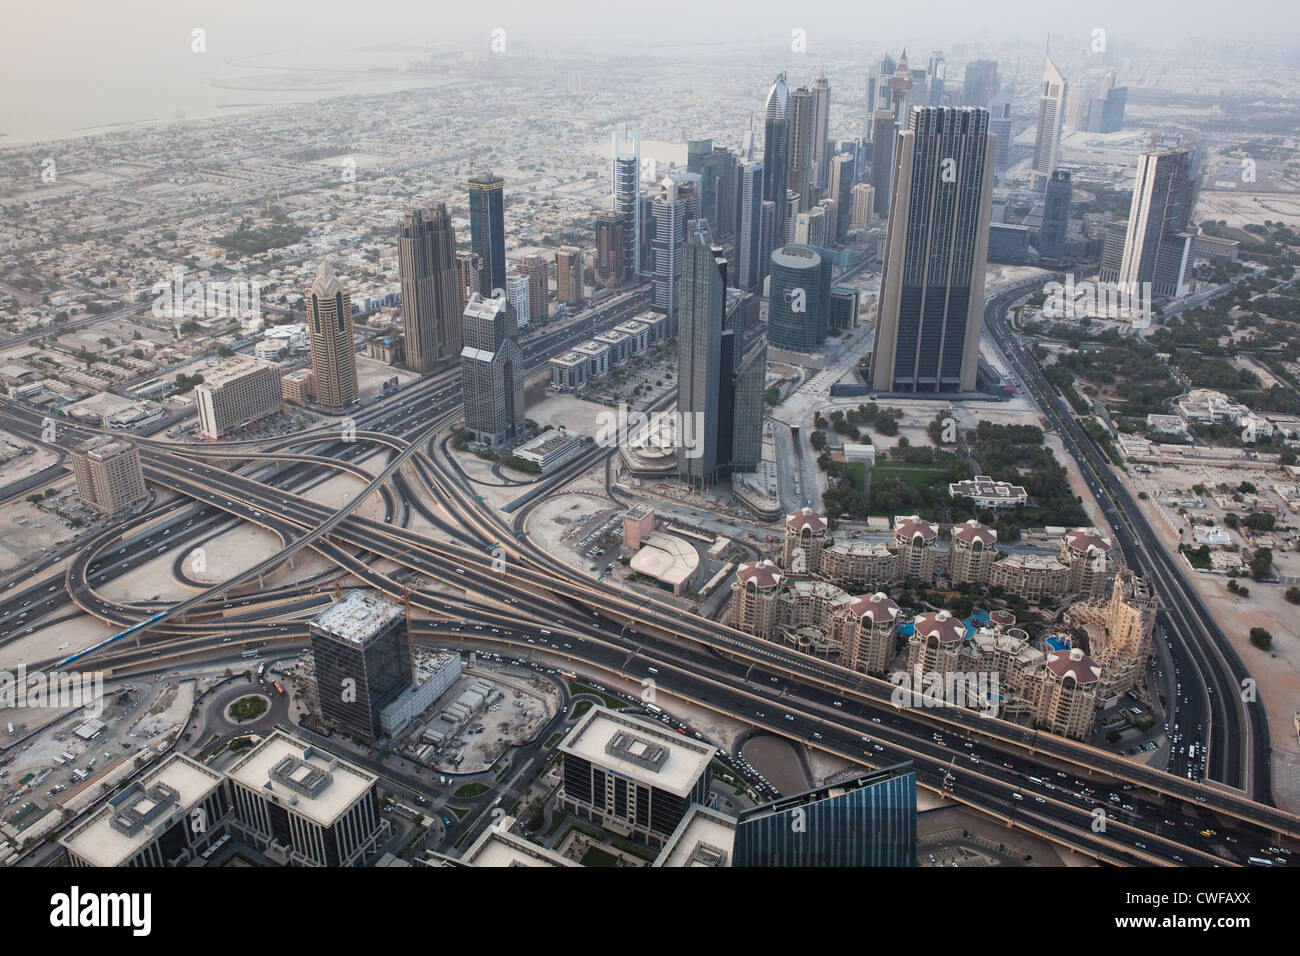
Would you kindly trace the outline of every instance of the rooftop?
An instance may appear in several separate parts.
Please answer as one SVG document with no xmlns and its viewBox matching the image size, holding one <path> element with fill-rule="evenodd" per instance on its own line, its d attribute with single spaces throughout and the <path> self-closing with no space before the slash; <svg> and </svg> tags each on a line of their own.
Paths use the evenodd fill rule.
<svg viewBox="0 0 1300 956">
<path fill-rule="evenodd" d="M 690 793 L 714 756 L 714 749 L 711 745 L 670 732 L 658 721 L 611 711 L 603 707 L 592 707 L 560 745 L 561 752 L 574 755 L 640 783 L 684 797 Z"/>
<path fill-rule="evenodd" d="M 321 826 L 328 827 L 360 798 L 378 781 L 377 777 L 282 731 L 276 730 L 229 770 L 230 779 L 281 804 Z"/>
<path fill-rule="evenodd" d="M 316 616 L 311 623 L 312 630 L 358 645 L 362 645 L 394 620 L 404 616 L 402 607 L 364 590 L 354 589 Z"/>
</svg>

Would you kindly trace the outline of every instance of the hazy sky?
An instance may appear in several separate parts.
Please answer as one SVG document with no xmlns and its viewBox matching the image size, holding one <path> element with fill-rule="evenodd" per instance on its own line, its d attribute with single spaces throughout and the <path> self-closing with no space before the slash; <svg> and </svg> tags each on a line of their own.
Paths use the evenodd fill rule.
<svg viewBox="0 0 1300 956">
<path fill-rule="evenodd" d="M 250 71 L 228 66 L 231 58 L 316 45 L 325 53 L 384 41 L 444 49 L 487 49 L 492 30 L 502 28 L 512 49 L 562 55 L 567 47 L 609 52 L 727 37 L 776 52 L 788 48 L 792 29 L 806 30 L 808 55 L 815 58 L 819 44 L 842 54 L 860 43 L 865 61 L 880 50 L 908 44 L 923 54 L 962 41 L 1022 39 L 1039 43 L 1049 31 L 1062 47 L 1084 48 L 1094 28 L 1104 28 L 1130 52 L 1147 36 L 1170 42 L 1184 36 L 1253 43 L 1263 48 L 1300 47 L 1300 0 L 1081 0 L 1072 3 L 1043 0 L 782 0 L 662 0 L 652 5 L 624 0 L 470 0 L 90 0 L 10 5 L 5 14 L 7 44 L 0 71 L 0 132 L 22 137 L 36 115 L 56 129 L 171 117 L 181 102 L 197 113 L 241 97 L 205 92 L 212 77 L 247 77 Z M 206 30 L 206 54 L 191 52 L 191 30 Z M 322 56 L 318 66 L 329 68 L 329 56 Z"/>
</svg>

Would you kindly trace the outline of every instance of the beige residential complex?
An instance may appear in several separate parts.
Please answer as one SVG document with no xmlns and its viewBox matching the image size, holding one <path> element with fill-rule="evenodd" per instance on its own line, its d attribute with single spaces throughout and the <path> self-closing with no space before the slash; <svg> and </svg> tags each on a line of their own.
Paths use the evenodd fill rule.
<svg viewBox="0 0 1300 956">
<path fill-rule="evenodd" d="M 317 404 L 333 408 L 345 408 L 355 403 L 359 398 L 353 330 L 353 314 L 350 296 L 344 289 L 328 261 L 322 261 L 308 296 L 308 331 L 314 376 L 314 391 Z"/>
<path fill-rule="evenodd" d="M 1096 600 L 1105 595 L 1110 582 L 1111 569 L 1108 562 L 1108 555 L 1112 547 L 1111 541 L 1095 528 L 1079 528 L 1066 533 L 1061 546 L 1060 561 L 1069 567 L 1069 577 L 1066 590 L 1079 595 L 1081 600 Z"/>
<path fill-rule="evenodd" d="M 1104 702 L 1112 702 L 1141 683 L 1147 661 L 1152 653 L 1152 636 L 1159 602 L 1143 578 L 1130 571 L 1122 571 L 1114 576 L 1109 598 L 1077 604 L 1066 611 L 1065 620 L 1086 630 L 1089 636 L 1092 656 L 1102 668 L 1103 676 L 1097 693 Z"/>
<path fill-rule="evenodd" d="M 938 527 L 916 515 L 895 517 L 894 524 L 895 546 L 899 554 L 900 572 L 904 580 L 913 579 L 926 583 L 933 581 L 937 554 Z"/>
<path fill-rule="evenodd" d="M 279 411 L 282 405 L 281 368 L 275 363 L 237 354 L 204 374 L 204 381 L 194 389 L 199 421 L 198 435 L 209 440 L 219 440 L 232 431 Z"/>
<path fill-rule="evenodd" d="M 294 402 L 298 404 L 306 404 L 314 399 L 314 376 L 311 368 L 301 368 L 283 375 L 281 379 L 282 395 L 285 400 Z"/>
<path fill-rule="evenodd" d="M 71 458 L 80 498 L 87 506 L 107 515 L 117 514 L 148 498 L 148 491 L 144 482 L 138 450 L 132 443 L 105 435 L 92 437 L 72 448 Z"/>
<path fill-rule="evenodd" d="M 955 585 L 966 583 L 983 583 L 988 581 L 991 567 L 997 557 L 996 545 L 997 533 L 993 530 L 972 519 L 953 526 L 951 530 L 951 547 L 949 565 L 950 582 Z"/>
<path fill-rule="evenodd" d="M 1067 591 L 1069 569 L 1054 558 L 1042 555 L 1013 554 L 991 565 L 988 583 L 1029 600 L 1037 601 L 1062 595 Z"/>
</svg>

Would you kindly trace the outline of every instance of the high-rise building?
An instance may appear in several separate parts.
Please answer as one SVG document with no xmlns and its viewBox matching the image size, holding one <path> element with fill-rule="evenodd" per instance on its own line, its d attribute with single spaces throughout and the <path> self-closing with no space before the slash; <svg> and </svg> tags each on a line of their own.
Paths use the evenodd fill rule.
<svg viewBox="0 0 1300 956">
<path fill-rule="evenodd" d="M 829 121 L 830 89 L 828 79 L 823 75 L 814 80 L 812 92 L 814 102 L 813 109 L 812 149 L 813 187 L 819 198 L 829 195 L 834 199 L 834 194 L 828 194 L 830 171 L 831 147 L 829 136 Z"/>
<path fill-rule="evenodd" d="M 808 353 L 824 347 L 828 335 L 830 303 L 831 263 L 828 257 L 807 244 L 790 244 L 772 252 L 770 272 L 768 343 L 773 347 Z"/>
<path fill-rule="evenodd" d="M 995 144 L 988 132 L 988 112 L 979 108 L 914 108 L 908 130 L 898 136 L 897 176 L 893 184 L 871 374 L 874 389 L 880 392 L 970 392 L 976 388 L 992 190 L 992 169 Z"/>
<path fill-rule="evenodd" d="M 544 256 L 532 255 L 523 258 L 518 267 L 519 272 L 529 277 L 528 293 L 530 321 L 544 320 L 549 314 L 548 304 L 549 290 L 549 264 Z"/>
<path fill-rule="evenodd" d="M 198 436 L 210 440 L 218 440 L 235 430 L 278 412 L 282 405 L 281 367 L 276 363 L 237 353 L 204 373 L 204 381 L 195 387 L 194 391 L 198 420 Z"/>
<path fill-rule="evenodd" d="M 147 499 L 149 495 L 144 480 L 138 450 L 133 443 L 100 434 L 73 447 L 71 455 L 79 496 L 83 504 L 105 515 L 115 515 Z"/>
<path fill-rule="evenodd" d="M 456 266 L 457 286 L 459 294 L 460 310 L 462 315 L 470 296 L 478 292 L 481 286 L 483 266 L 481 257 L 472 252 L 459 252 L 456 258 Z"/>
<path fill-rule="evenodd" d="M 319 708 L 324 721 L 350 735 L 372 743 L 382 735 L 380 716 L 382 709 L 413 685 L 413 673 L 405 613 L 402 606 L 360 589 L 350 591 L 311 620 L 309 627 Z"/>
<path fill-rule="evenodd" d="M 933 51 L 927 65 L 927 73 L 929 81 L 929 95 L 926 105 L 937 106 L 944 105 L 945 98 L 946 66 L 946 59 L 943 51 Z"/>
<path fill-rule="evenodd" d="M 504 290 L 507 271 L 505 249 L 504 220 L 504 179 L 489 172 L 472 176 L 468 182 L 470 211 L 471 248 L 481 259 L 479 294 L 490 298 L 498 290 Z"/>
<path fill-rule="evenodd" d="M 802 85 L 791 93 L 789 99 L 788 146 L 787 157 L 787 189 L 799 196 L 799 204 L 795 213 L 805 210 L 811 205 L 813 184 L 814 126 L 815 103 L 812 91 Z"/>
<path fill-rule="evenodd" d="M 1046 59 L 1043 81 L 1039 102 L 1038 121 L 1032 165 L 1035 190 L 1043 190 L 1057 166 L 1063 122 L 1065 118 L 1065 104 L 1067 93 L 1067 83 L 1049 55 Z"/>
<path fill-rule="evenodd" d="M 892 78 L 898 64 L 887 54 L 873 67 L 867 78 L 866 110 L 867 114 L 866 141 L 871 143 L 874 135 L 872 118 L 877 110 L 892 109 L 892 94 L 891 90 Z"/>
<path fill-rule="evenodd" d="M 322 261 L 308 296 L 308 331 L 310 342 L 315 397 L 318 404 L 333 408 L 344 408 L 357 402 L 359 396 L 356 369 L 356 354 L 353 333 L 353 312 L 350 299 L 328 261 Z M 276 389 L 280 385 L 276 375 Z"/>
<path fill-rule="evenodd" d="M 703 804 L 708 796 L 709 765 L 715 754 L 713 745 L 674 733 L 658 721 L 594 706 L 581 717 L 558 747 L 563 756 L 563 781 L 558 800 L 561 808 L 610 832 L 661 847 L 674 832 L 692 804 Z"/>
<path fill-rule="evenodd" d="M 762 458 L 763 423 L 766 406 L 765 399 L 768 343 L 765 336 L 759 336 L 749 350 L 740 356 L 740 362 L 735 374 L 734 392 L 735 396 L 731 471 L 736 472 L 756 471 Z M 735 337 L 735 349 L 743 348 L 743 332 Z"/>
<path fill-rule="evenodd" d="M 1191 149 L 1147 150 L 1140 156 L 1125 235 L 1122 257 L 1118 270 L 1108 269 L 1105 254 L 1099 276 L 1101 281 L 1112 282 L 1135 294 L 1140 292 L 1144 283 L 1150 283 L 1153 295 L 1165 297 L 1182 297 L 1188 290 L 1193 259 L 1191 251 L 1193 235 L 1187 230 L 1195 196 Z"/>
<path fill-rule="evenodd" d="M 1059 259 L 1064 255 L 1066 236 L 1070 220 L 1070 206 L 1072 194 L 1071 172 L 1058 169 L 1052 173 L 1045 191 L 1042 225 L 1038 233 L 1037 248 L 1042 258 Z"/>
<path fill-rule="evenodd" d="M 1090 131 L 1101 133 L 1117 132 L 1122 129 L 1127 96 L 1127 87 L 1115 87 L 1116 77 L 1115 70 L 1110 70 L 1102 81 L 1097 95 L 1091 99 L 1085 127 Z"/>
<path fill-rule="evenodd" d="M 829 325 L 830 329 L 841 332 L 850 330 L 857 325 L 860 306 L 860 291 L 851 287 L 831 287 L 830 294 Z"/>
<path fill-rule="evenodd" d="M 770 257 L 773 250 L 783 243 L 779 242 L 776 231 L 778 219 L 777 204 L 769 200 L 764 200 L 762 214 L 760 252 L 760 283 L 767 277 L 770 267 Z"/>
<path fill-rule="evenodd" d="M 983 59 L 970 62 L 966 65 L 963 90 L 962 105 L 984 108 L 991 107 L 993 99 L 999 89 L 997 61 Z"/>
<path fill-rule="evenodd" d="M 686 483 L 702 488 L 712 484 L 727 461 L 719 462 L 719 427 L 725 406 L 730 404 L 724 392 L 724 377 L 730 387 L 730 365 L 723 376 L 723 331 L 726 308 L 726 263 L 719 248 L 712 245 L 706 229 L 698 222 L 692 222 L 684 249 L 678 329 L 679 352 L 677 402 L 683 434 L 678 435 L 678 475 Z"/>
<path fill-rule="evenodd" d="M 825 247 L 831 244 L 827 241 L 830 228 L 829 218 L 827 209 L 819 205 L 805 212 L 801 212 L 797 214 L 793 240 L 797 244 Z"/>
<path fill-rule="evenodd" d="M 688 172 L 701 176 L 701 204 L 702 216 L 709 222 L 711 234 L 718 240 L 729 238 L 733 233 L 734 227 L 736 156 L 727 148 L 714 146 L 711 139 L 688 141 Z"/>
<path fill-rule="evenodd" d="M 917 813 L 916 804 L 916 775 L 909 761 L 846 781 L 819 787 L 738 811 L 732 864 L 737 867 L 904 867 L 916 864 Z"/>
<path fill-rule="evenodd" d="M 460 295 L 457 291 L 457 266 L 454 231 L 445 204 L 439 202 L 431 207 L 407 209 L 400 228 L 398 246 L 403 318 L 405 362 L 413 371 L 432 372 L 442 363 L 454 358 L 460 353 Z"/>
<path fill-rule="evenodd" d="M 557 301 L 572 305 L 580 304 L 583 299 L 583 254 L 580 248 L 565 245 L 556 251 L 557 289 Z"/>
<path fill-rule="evenodd" d="M 625 232 L 625 247 L 624 260 L 633 279 L 639 277 L 643 270 L 641 251 L 643 247 L 643 234 L 646 228 L 642 220 L 642 206 L 640 188 L 641 174 L 639 140 L 639 132 L 625 130 L 621 135 L 617 132 L 612 134 L 611 198 L 613 211 L 625 214 L 628 218 L 629 227 Z"/>
<path fill-rule="evenodd" d="M 852 205 L 851 228 L 856 229 L 863 229 L 870 225 L 872 220 L 875 197 L 875 188 L 869 183 L 860 183 L 853 186 L 852 191 Z"/>
<path fill-rule="evenodd" d="M 688 173 L 665 177 L 651 205 L 650 265 L 648 270 L 652 278 L 652 302 L 655 309 L 669 316 L 671 334 L 677 314 L 679 284 L 682 277 L 683 248 L 686 240 L 686 223 L 700 218 L 701 210 L 698 175 Z"/>
<path fill-rule="evenodd" d="M 873 126 L 871 182 L 874 192 L 874 216 L 883 217 L 889 215 L 890 197 L 894 171 L 893 166 L 897 143 L 895 115 L 890 109 L 876 111 L 873 117 Z"/>
<path fill-rule="evenodd" d="M 989 129 L 996 142 L 995 176 L 1001 176 L 1010 166 L 1012 140 L 1013 136 L 1012 102 L 1014 94 L 1014 80 L 1000 89 L 991 99 Z"/>
<path fill-rule="evenodd" d="M 853 194 L 855 165 L 853 155 L 842 151 L 830 159 L 827 183 L 827 195 L 836 201 L 836 225 L 834 237 L 836 242 L 842 242 L 850 228 L 854 206 Z"/>
<path fill-rule="evenodd" d="M 735 287 L 746 290 L 754 289 L 761 283 L 764 275 L 761 259 L 761 251 L 763 236 L 763 182 L 764 174 L 762 162 L 746 160 L 740 162 L 738 169 L 738 199 L 736 239 L 737 263 L 733 283 Z"/>
<path fill-rule="evenodd" d="M 790 189 L 787 193 L 785 214 L 784 221 L 785 225 L 784 240 L 787 243 L 793 242 L 801 201 L 800 193 Z"/>
<path fill-rule="evenodd" d="M 524 389 L 525 368 L 515 326 L 504 298 L 485 299 L 476 293 L 468 303 L 463 321 L 464 345 L 461 357 L 462 387 L 466 429 L 474 440 L 497 447 L 524 436 Z"/>
<path fill-rule="evenodd" d="M 894 75 L 891 79 L 890 88 L 890 107 L 893 113 L 895 122 L 901 126 L 906 124 L 910 109 L 914 103 L 913 96 L 914 74 L 909 68 L 905 48 L 897 64 Z"/>
<path fill-rule="evenodd" d="M 519 329 L 525 328 L 531 320 L 530 301 L 530 283 L 527 275 L 516 273 L 507 276 L 505 294 L 508 306 L 514 310 L 515 326 Z"/>
<path fill-rule="evenodd" d="M 789 136 L 790 96 L 785 73 L 781 72 L 777 76 L 769 92 L 765 107 L 763 169 L 765 178 L 764 187 L 764 199 L 775 203 L 774 235 L 784 237 L 789 149 Z"/>
<path fill-rule="evenodd" d="M 596 253 L 595 260 L 595 276 L 597 285 L 607 289 L 618 288 L 627 277 L 628 267 L 626 256 L 627 234 L 631 227 L 630 217 L 625 213 L 607 210 L 596 213 L 594 228 Z"/>
</svg>

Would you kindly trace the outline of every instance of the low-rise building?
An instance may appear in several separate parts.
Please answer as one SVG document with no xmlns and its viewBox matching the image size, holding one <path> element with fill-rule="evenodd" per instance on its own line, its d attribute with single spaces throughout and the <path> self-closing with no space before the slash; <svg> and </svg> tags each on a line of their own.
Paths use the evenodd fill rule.
<svg viewBox="0 0 1300 956">
<path fill-rule="evenodd" d="M 995 481 L 988 476 L 978 475 L 971 479 L 949 484 L 949 493 L 951 497 L 963 496 L 971 499 L 977 509 L 997 511 L 1013 509 L 1028 504 L 1028 495 L 1024 487 L 1001 481 Z"/>
</svg>

